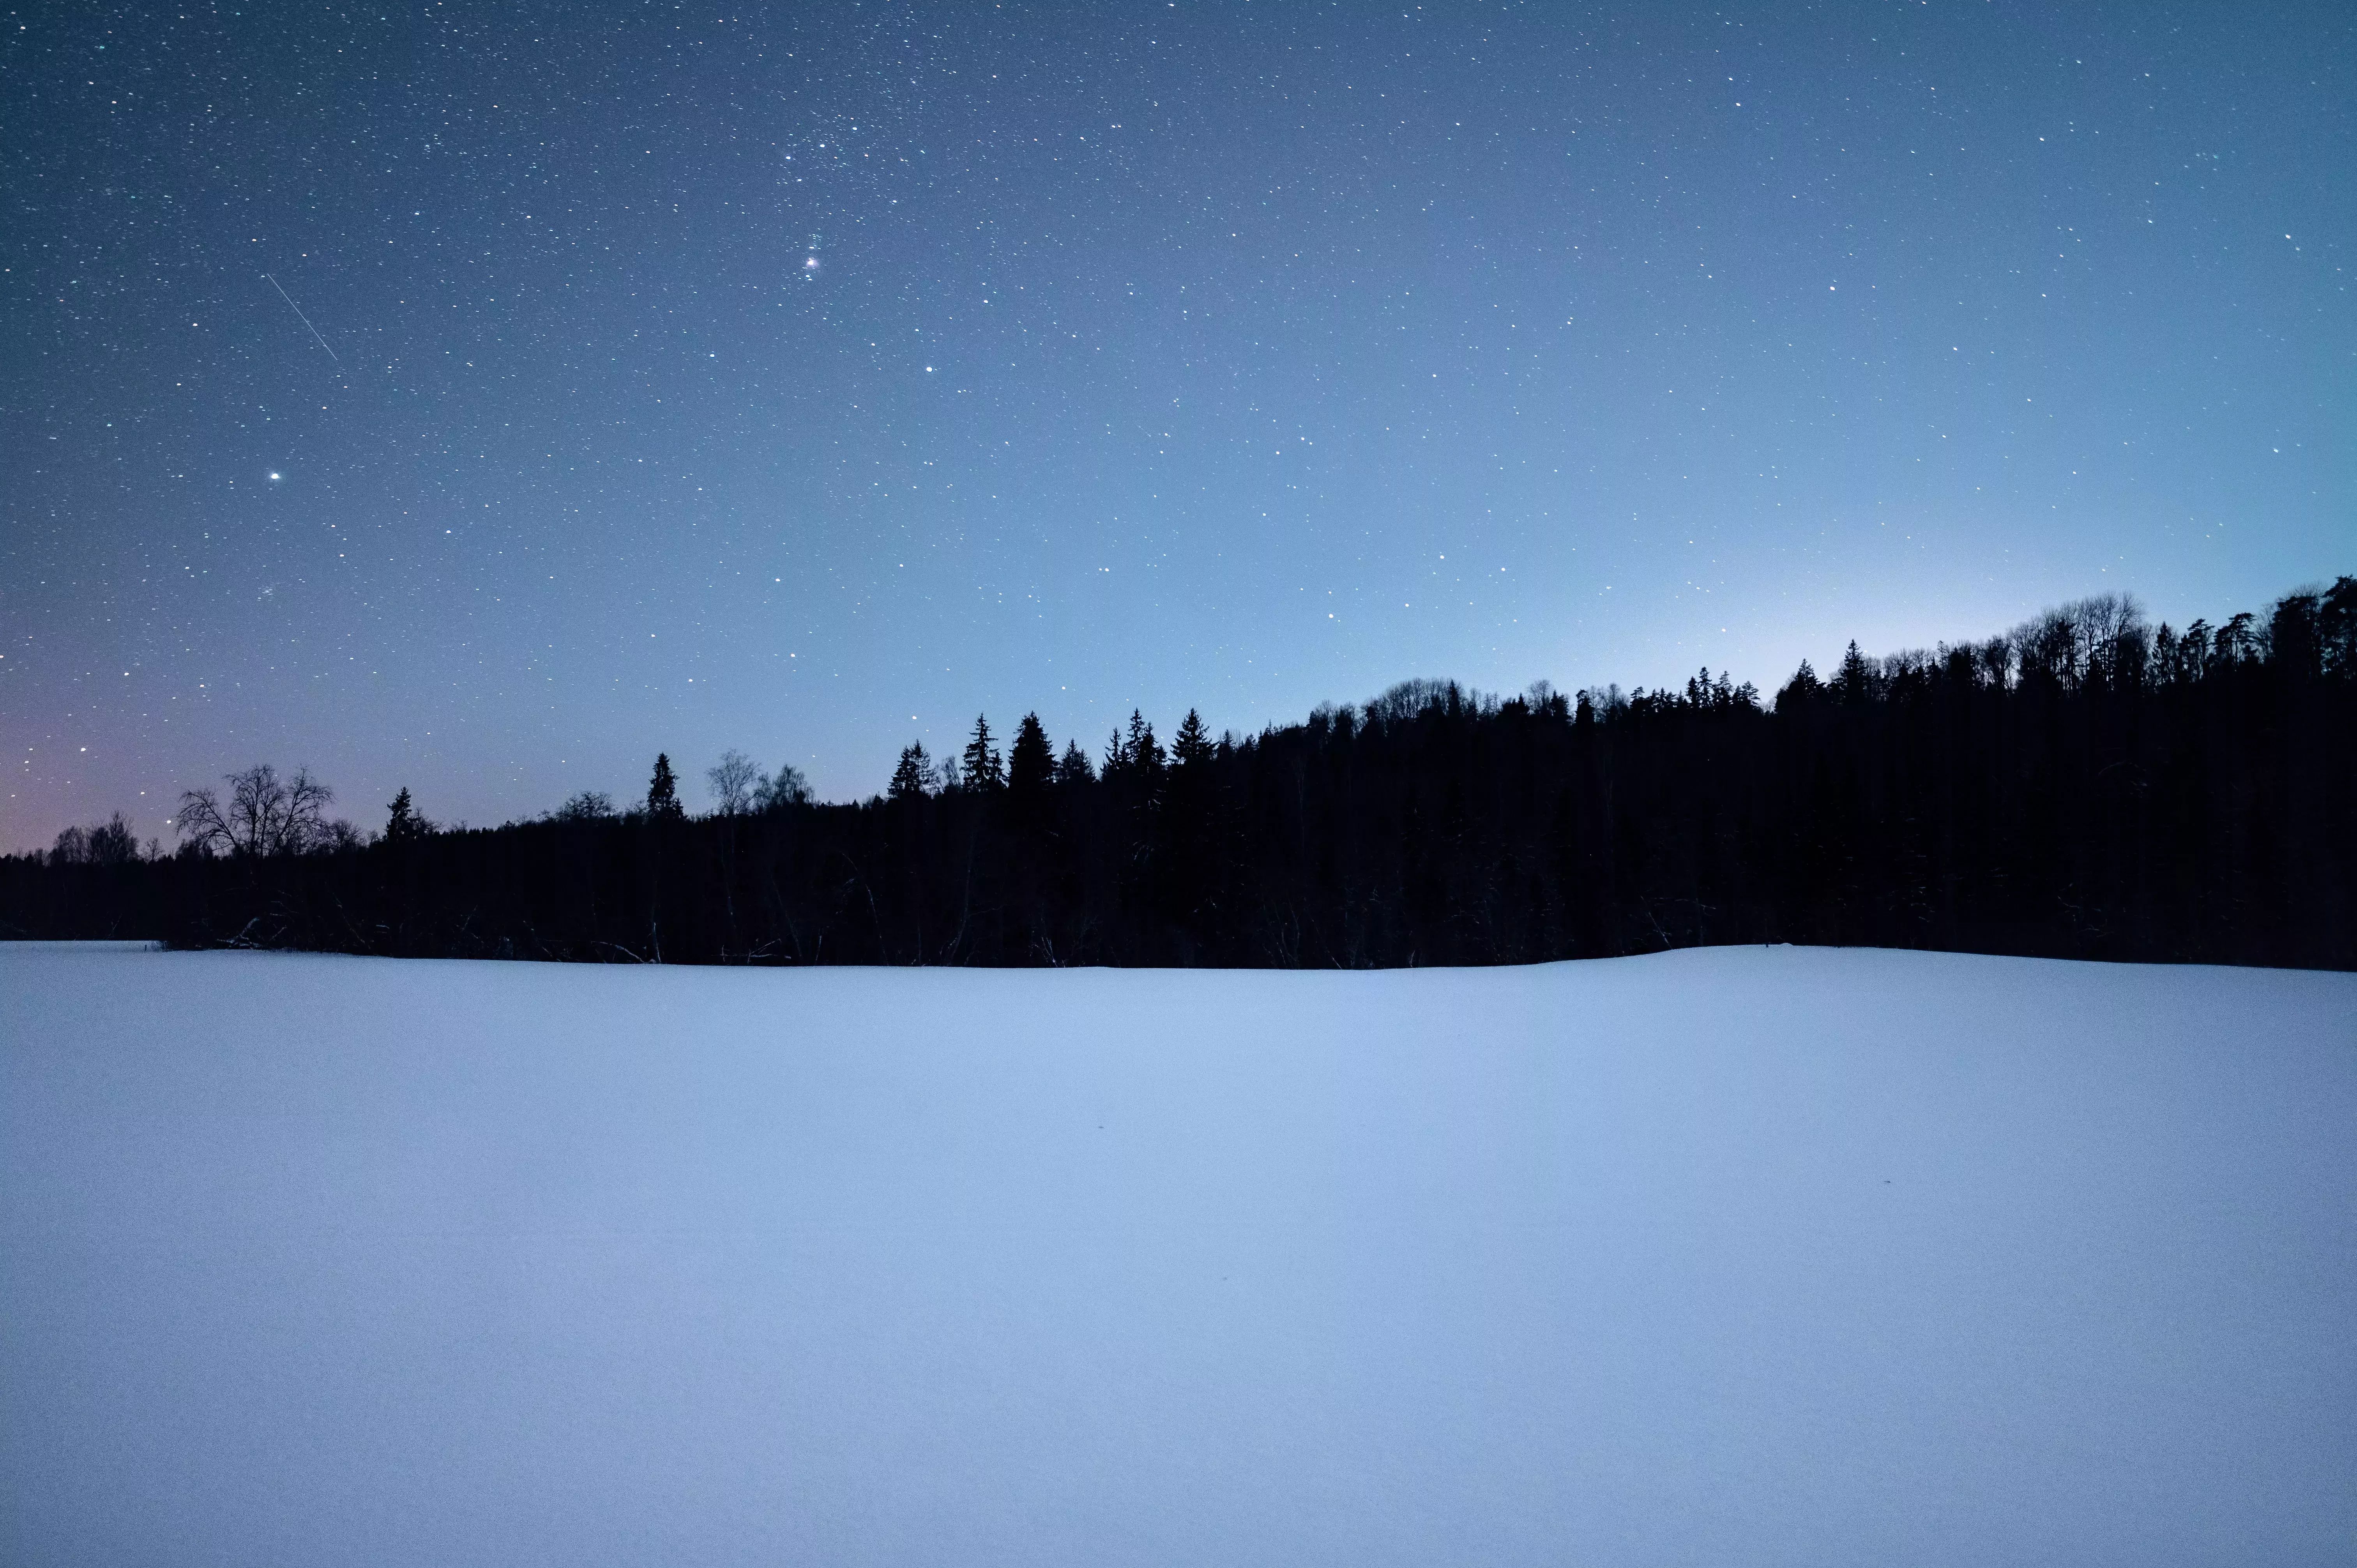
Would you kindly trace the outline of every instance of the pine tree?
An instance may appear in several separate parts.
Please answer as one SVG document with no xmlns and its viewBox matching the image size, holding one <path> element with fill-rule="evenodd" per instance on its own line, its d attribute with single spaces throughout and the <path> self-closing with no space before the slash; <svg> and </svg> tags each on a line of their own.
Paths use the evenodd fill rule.
<svg viewBox="0 0 2357 1568">
<path fill-rule="evenodd" d="M 1186 767 L 1210 760 L 1214 748 L 1197 711 L 1190 708 L 1173 740 L 1172 754 L 1178 766 Z"/>
<path fill-rule="evenodd" d="M 2254 616 L 2249 612 L 2239 612 L 2219 627 L 2213 636 L 2212 647 L 2212 657 L 2218 663 L 2231 667 L 2258 658 L 2260 648 Z"/>
<path fill-rule="evenodd" d="M 1844 703 L 1853 707 L 1863 705 L 1870 697 L 1871 668 L 1854 639 L 1848 645 L 1837 674 L 1837 687 Z"/>
<path fill-rule="evenodd" d="M 414 811 L 410 790 L 403 786 L 388 807 L 389 816 L 383 837 L 389 843 L 404 843 L 422 838 L 434 832 L 434 826 Z"/>
<path fill-rule="evenodd" d="M 645 805 L 649 816 L 658 821 L 675 821 L 683 818 L 683 811 L 677 798 L 675 777 L 666 754 L 660 754 L 655 762 Z"/>
<path fill-rule="evenodd" d="M 921 799 L 931 794 L 939 782 L 931 760 L 920 740 L 904 748 L 888 787 L 888 796 L 894 800 Z"/>
<path fill-rule="evenodd" d="M 1792 678 L 1778 694 L 1777 706 L 1780 712 L 1796 712 L 1814 703 L 1822 696 L 1824 689 L 1810 662 L 1804 658 L 1801 662 Z"/>
<path fill-rule="evenodd" d="M 1151 725 L 1143 719 L 1141 710 L 1133 709 L 1125 741 L 1126 763 L 1152 784 L 1158 782 L 1165 767 L 1166 754 L 1155 736 Z"/>
<path fill-rule="evenodd" d="M 2345 676 L 2357 676 L 2357 577 L 2341 575 L 2325 593 L 2319 608 L 2319 633 L 2323 645 L 2323 661 L 2326 671 Z"/>
<path fill-rule="evenodd" d="M 1021 721 L 1008 754 L 1007 780 L 1011 791 L 1028 797 L 1039 795 L 1055 779 L 1055 755 L 1036 713 L 1029 713 Z"/>
<path fill-rule="evenodd" d="M 973 736 L 964 750 L 963 772 L 965 788 L 987 790 L 1003 788 L 1006 781 L 1003 759 L 993 745 L 985 715 L 978 715 Z"/>
<path fill-rule="evenodd" d="M 2205 618 L 2197 618 L 2186 629 L 2179 642 L 2178 656 L 2179 669 L 2182 678 L 2188 681 L 2200 681 L 2208 671 L 2212 653 L 2211 629 Z"/>
<path fill-rule="evenodd" d="M 1076 785 L 1091 783 L 1095 780 L 1095 771 L 1088 757 L 1075 741 L 1071 741 L 1057 766 L 1054 780 L 1060 785 Z"/>
</svg>

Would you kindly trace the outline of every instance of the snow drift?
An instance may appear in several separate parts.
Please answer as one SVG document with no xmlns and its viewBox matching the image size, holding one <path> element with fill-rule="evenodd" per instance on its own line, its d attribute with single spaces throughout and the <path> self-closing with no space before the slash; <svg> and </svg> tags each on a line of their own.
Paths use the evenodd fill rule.
<svg viewBox="0 0 2357 1568">
<path fill-rule="evenodd" d="M 2345 1561 L 2357 1516 L 2357 975 L 2075 964 L 1861 950 L 1721 950 L 1534 969 L 1383 972 L 673 971 L 24 946 L 0 949 L 0 1476 L 10 1562 L 132 1563 L 2161 1563 Z"/>
</svg>

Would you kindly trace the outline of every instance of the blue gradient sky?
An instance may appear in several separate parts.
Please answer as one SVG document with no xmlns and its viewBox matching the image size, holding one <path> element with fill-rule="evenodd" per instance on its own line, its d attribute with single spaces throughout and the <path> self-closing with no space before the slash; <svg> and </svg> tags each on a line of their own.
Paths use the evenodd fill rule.
<svg viewBox="0 0 2357 1568">
<path fill-rule="evenodd" d="M 1245 731 L 1422 674 L 1498 687 L 1679 682 L 1701 663 L 1772 686 L 1801 659 L 1989 633 L 2054 600 L 2119 587 L 2171 619 L 2226 613 L 2357 564 L 2357 324 L 2349 279 L 2357 201 L 2357 13 L 2340 5 L 1349 6 L 1181 5 L 43 7 L 9 13 L 0 46 L 0 739 L 9 750 L 0 848 L 119 809 L 156 833 L 178 789 L 258 759 L 314 768 L 364 827 L 402 783 L 432 816 L 498 822 L 588 787 L 635 794 L 660 748 L 694 781 L 726 746 L 794 763 L 835 798 L 877 791 L 907 739 L 952 750 L 979 709 L 1096 745 L 1130 707 Z"/>
</svg>

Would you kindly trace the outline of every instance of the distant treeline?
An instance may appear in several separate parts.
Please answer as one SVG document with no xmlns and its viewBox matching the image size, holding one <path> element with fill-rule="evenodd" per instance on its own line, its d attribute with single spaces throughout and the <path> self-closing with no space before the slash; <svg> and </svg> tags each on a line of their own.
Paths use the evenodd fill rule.
<svg viewBox="0 0 2357 1568">
<path fill-rule="evenodd" d="M 541 820 L 481 830 L 436 831 L 402 797 L 374 838 L 324 821 L 317 783 L 249 769 L 225 802 L 192 790 L 177 854 L 142 853 L 118 827 L 74 832 L 49 854 L 0 859 L 0 934 L 152 936 L 183 946 L 251 945 L 400 955 L 721 963 L 1065 964 L 1359 967 L 1521 962 L 1733 942 L 1835 943 L 2100 959 L 2357 968 L 2357 578 L 2222 623 L 2151 628 L 2125 597 L 2085 599 L 1984 642 L 1868 659 L 1855 647 L 1823 677 L 1804 664 L 1764 708 L 1753 689 L 1704 671 L 1679 691 L 1532 691 L 1505 700 L 1425 681 L 1254 736 L 1211 737 L 1191 712 L 1166 746 L 1139 714 L 1094 759 L 1025 718 L 1003 753 L 985 722 L 958 759 L 905 751 L 886 794 L 860 804 L 815 803 L 790 768 L 766 779 L 735 753 L 709 774 L 720 808 L 701 817 L 683 811 L 665 757 L 644 801 L 623 812 L 591 794 Z"/>
</svg>

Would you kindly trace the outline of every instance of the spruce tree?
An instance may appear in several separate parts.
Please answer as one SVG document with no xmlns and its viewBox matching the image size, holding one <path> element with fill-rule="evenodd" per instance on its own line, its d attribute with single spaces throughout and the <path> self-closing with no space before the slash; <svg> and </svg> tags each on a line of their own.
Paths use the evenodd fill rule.
<svg viewBox="0 0 2357 1568">
<path fill-rule="evenodd" d="M 931 761 L 920 740 L 904 748 L 888 787 L 888 797 L 896 800 L 922 799 L 931 793 L 938 781 Z"/>
<path fill-rule="evenodd" d="M 1810 662 L 1804 658 L 1801 662 L 1792 678 L 1779 693 L 1777 700 L 1778 711 L 1799 711 L 1816 702 L 1821 697 L 1824 689 Z"/>
<path fill-rule="evenodd" d="M 1190 707 L 1173 740 L 1172 755 L 1178 765 L 1185 767 L 1208 760 L 1212 756 L 1213 746 L 1197 711 Z"/>
<path fill-rule="evenodd" d="M 2340 575 L 2324 594 L 2319 609 L 2319 634 L 2323 646 L 2323 663 L 2327 672 L 2345 676 L 2357 676 L 2357 576 Z"/>
<path fill-rule="evenodd" d="M 1070 741 L 1056 768 L 1055 781 L 1060 785 L 1075 785 L 1090 783 L 1095 781 L 1095 771 L 1088 757 L 1075 741 Z"/>
<path fill-rule="evenodd" d="M 1011 791 L 1028 797 L 1040 794 L 1055 779 L 1055 756 L 1037 713 L 1029 713 L 1022 720 L 1008 753 L 1007 781 Z"/>
<path fill-rule="evenodd" d="M 988 790 L 1003 788 L 1006 781 L 1004 761 L 993 744 L 985 715 L 978 715 L 973 736 L 964 749 L 963 773 L 966 788 Z"/>
<path fill-rule="evenodd" d="M 1870 696 L 1872 674 L 1870 667 L 1854 639 L 1848 645 L 1837 673 L 1837 687 L 1844 703 L 1853 707 L 1864 706 Z"/>
<path fill-rule="evenodd" d="M 683 811 L 677 798 L 675 777 L 666 754 L 659 754 L 655 763 L 647 797 L 646 809 L 650 817 L 659 821 L 675 821 L 683 818 Z"/>
<path fill-rule="evenodd" d="M 387 842 L 403 843 L 423 838 L 433 831 L 433 825 L 414 811 L 410 790 L 403 786 L 388 807 L 389 816 L 383 837 Z"/>
<path fill-rule="evenodd" d="M 1166 754 L 1155 736 L 1151 725 L 1144 720 L 1140 710 L 1134 709 L 1129 722 L 1125 746 L 1127 764 L 1151 785 L 1158 783 L 1165 767 Z"/>
</svg>

